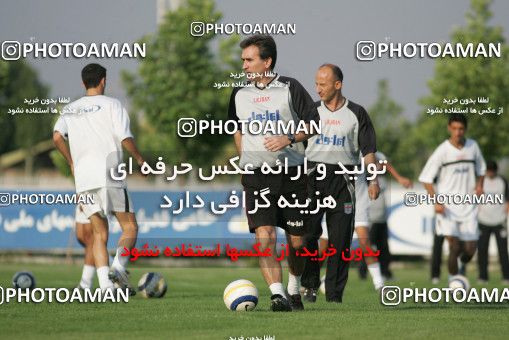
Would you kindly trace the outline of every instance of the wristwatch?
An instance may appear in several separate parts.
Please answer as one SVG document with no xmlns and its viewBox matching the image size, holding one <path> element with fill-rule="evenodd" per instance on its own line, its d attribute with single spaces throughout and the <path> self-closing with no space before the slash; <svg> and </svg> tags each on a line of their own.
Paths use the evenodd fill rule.
<svg viewBox="0 0 509 340">
<path fill-rule="evenodd" d="M 293 145 L 296 141 L 295 135 L 294 134 L 290 134 L 290 132 L 287 136 L 290 142 L 290 147 L 292 147 L 292 143 Z"/>
</svg>

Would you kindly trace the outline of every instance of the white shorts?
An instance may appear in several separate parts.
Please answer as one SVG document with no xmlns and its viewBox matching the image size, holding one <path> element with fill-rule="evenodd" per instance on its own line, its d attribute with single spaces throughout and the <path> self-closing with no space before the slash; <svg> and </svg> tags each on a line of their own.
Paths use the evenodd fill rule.
<svg viewBox="0 0 509 340">
<path fill-rule="evenodd" d="M 369 203 L 368 186 L 366 181 L 365 172 L 362 175 L 358 177 L 355 183 L 355 222 L 354 221 L 355 228 L 360 227 L 370 227 L 368 220 L 368 211 Z M 328 239 L 328 235 L 326 222 L 324 217 L 321 224 L 322 228 L 322 233 L 321 238 Z"/>
<path fill-rule="evenodd" d="M 80 204 L 79 203 L 76 207 L 75 216 L 75 222 L 77 223 L 86 224 L 90 223 L 90 221 L 85 214 L 80 208 Z"/>
<path fill-rule="evenodd" d="M 133 206 L 127 190 L 123 188 L 104 188 L 104 187 L 83 192 L 82 194 L 90 195 L 92 197 L 93 203 L 89 204 L 82 204 L 83 211 L 88 218 L 97 212 L 103 217 L 107 217 L 107 215 L 116 212 L 134 212 Z"/>
<path fill-rule="evenodd" d="M 436 214 L 436 231 L 437 235 L 448 236 L 453 236 L 458 238 L 463 241 L 477 241 L 479 237 L 478 222 L 476 216 L 474 215 L 464 221 L 456 221 L 446 217 L 441 214 Z"/>
</svg>

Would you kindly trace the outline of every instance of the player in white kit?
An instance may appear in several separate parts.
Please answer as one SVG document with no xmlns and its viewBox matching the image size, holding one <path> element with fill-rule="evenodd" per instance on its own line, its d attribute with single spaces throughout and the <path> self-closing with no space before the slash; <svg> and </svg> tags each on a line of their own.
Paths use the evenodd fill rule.
<svg viewBox="0 0 509 340">
<path fill-rule="evenodd" d="M 486 167 L 481 151 L 475 140 L 465 138 L 465 132 L 467 128 L 467 120 L 463 114 L 451 114 L 447 127 L 451 137 L 438 146 L 428 160 L 419 177 L 419 181 L 423 183 L 430 197 L 438 197 L 434 195 L 456 194 L 462 197 L 483 194 L 483 183 Z M 477 217 L 477 205 L 462 202 L 456 204 L 447 200 L 446 204 L 435 203 L 436 221 L 437 234 L 445 236 L 449 244 L 449 252 L 448 267 L 450 276 L 459 274 L 458 257 L 461 261 L 462 266 L 469 262 L 475 253 L 479 236 Z M 435 191 L 433 184 L 434 177 L 438 178 Z"/>
</svg>

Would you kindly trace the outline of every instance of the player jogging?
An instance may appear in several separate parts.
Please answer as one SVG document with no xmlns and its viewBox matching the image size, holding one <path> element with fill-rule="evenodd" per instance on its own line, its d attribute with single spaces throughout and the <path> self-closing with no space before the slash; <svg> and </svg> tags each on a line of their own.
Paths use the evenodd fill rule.
<svg viewBox="0 0 509 340">
<path fill-rule="evenodd" d="M 138 229 L 132 203 L 127 192 L 125 180 L 113 180 L 109 169 L 116 169 L 122 160 L 122 146 L 131 154 L 139 165 L 143 164 L 143 159 L 138 151 L 129 127 L 129 117 L 119 100 L 103 95 L 106 84 L 106 69 L 98 64 L 89 64 L 83 68 L 81 75 L 86 91 L 86 95 L 63 108 L 64 113 L 55 124 L 53 137 L 55 145 L 68 162 L 75 179 L 76 192 L 80 194 L 91 195 L 93 204 L 82 204 L 83 213 L 92 223 L 94 237 L 93 250 L 99 285 L 102 290 L 113 289 L 116 282 L 121 288 L 129 288 L 131 294 L 136 293 L 129 285 L 126 267 L 129 257 L 121 255 L 125 247 L 131 249 L 135 245 Z M 107 242 L 108 238 L 108 213 L 112 213 L 118 220 L 122 230 L 116 253 L 110 271 L 108 264 Z M 64 141 L 66 137 L 69 141 L 69 149 Z"/>
<path fill-rule="evenodd" d="M 436 194 L 479 195 L 483 192 L 483 180 L 486 169 L 486 165 L 479 147 L 475 140 L 464 138 L 467 127 L 467 119 L 462 113 L 450 115 L 448 123 L 448 130 L 450 137 L 437 147 L 428 160 L 419 177 L 419 181 L 423 183 L 429 195 L 433 198 Z M 476 250 L 478 237 L 477 206 L 473 204 L 443 204 L 435 203 L 437 234 L 446 236 L 449 246 L 448 268 L 450 276 L 458 275 L 458 257 L 463 266 L 471 260 Z M 433 180 L 437 176 L 436 191 L 433 185 Z"/>
<path fill-rule="evenodd" d="M 296 250 L 303 248 L 303 236 L 306 232 L 306 225 L 304 217 L 299 208 L 293 207 L 278 208 L 278 199 L 282 196 L 293 201 L 305 202 L 307 198 L 306 176 L 300 167 L 304 161 L 304 141 L 311 136 L 303 132 L 286 135 L 255 135 L 248 133 L 242 134 L 239 129 L 234 136 L 237 151 L 240 155 L 240 164 L 242 168 L 247 164 L 253 164 L 254 174 L 242 175 L 242 183 L 246 196 L 246 207 L 249 229 L 256 237 L 256 242 L 261 243 L 261 249 L 271 248 L 272 257 L 261 257 L 259 262 L 263 276 L 271 292 L 271 310 L 279 311 L 303 310 L 303 306 L 299 292 L 301 275 L 304 268 L 305 259 L 295 255 Z M 243 70 L 253 79 L 243 87 L 234 88 L 231 95 L 228 115 L 230 120 L 241 121 L 248 121 L 254 117 L 264 125 L 269 121 L 295 122 L 317 120 L 318 116 L 311 97 L 297 80 L 272 73 L 277 60 L 277 51 L 274 39 L 266 35 L 254 35 L 239 43 L 242 50 Z M 290 302 L 286 297 L 282 282 L 282 271 L 280 262 L 276 260 L 276 225 L 285 230 L 290 250 L 288 261 L 290 274 L 287 289 Z M 284 163 L 286 158 L 289 169 L 287 174 L 263 174 L 260 167 L 264 164 L 276 168 L 278 160 Z M 261 208 L 253 214 L 248 213 L 253 210 L 261 191 L 267 189 L 271 192 L 266 196 L 271 205 L 267 208 Z M 296 176 L 300 170 L 300 176 Z"/>
</svg>

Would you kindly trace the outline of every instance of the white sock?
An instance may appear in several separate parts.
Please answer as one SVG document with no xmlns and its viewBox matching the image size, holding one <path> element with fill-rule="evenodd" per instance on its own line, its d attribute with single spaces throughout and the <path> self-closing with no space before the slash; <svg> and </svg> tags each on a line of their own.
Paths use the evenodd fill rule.
<svg viewBox="0 0 509 340">
<path fill-rule="evenodd" d="M 124 251 L 124 247 L 120 247 L 116 249 L 116 254 L 113 260 L 111 267 L 121 271 L 125 271 L 126 270 L 126 266 L 129 260 L 129 256 L 121 256 L 121 255 Z"/>
<path fill-rule="evenodd" d="M 287 289 L 289 295 L 294 295 L 299 294 L 299 290 L 301 285 L 301 274 L 300 276 L 296 276 L 290 273 L 289 274 L 289 278 L 288 282 Z"/>
<path fill-rule="evenodd" d="M 278 294 L 284 297 L 286 297 L 283 286 L 281 282 L 277 282 L 270 285 L 269 288 L 272 294 L 273 295 Z"/>
<path fill-rule="evenodd" d="M 383 277 L 382 276 L 379 262 L 375 262 L 367 266 L 369 272 L 372 278 L 373 283 L 375 287 L 375 289 L 379 289 L 383 287 L 384 283 Z"/>
<path fill-rule="evenodd" d="M 104 291 L 105 290 L 114 288 L 114 284 L 112 283 L 108 277 L 109 268 L 110 267 L 105 266 L 97 268 L 97 274 L 100 288 Z"/>
<path fill-rule="evenodd" d="M 87 288 L 91 289 L 93 286 L 93 280 L 95 276 L 95 267 L 90 265 L 85 264 L 83 267 L 82 275 L 80 283 L 81 288 Z"/>
</svg>

